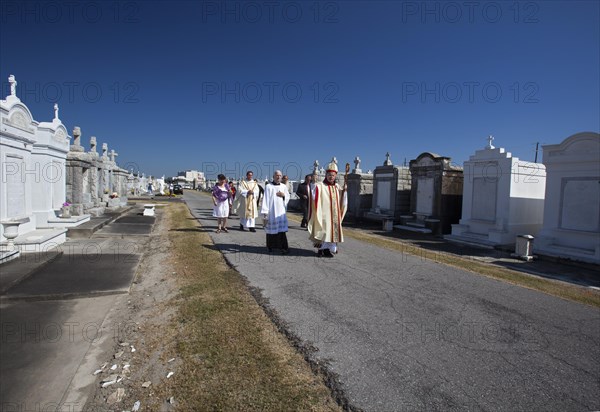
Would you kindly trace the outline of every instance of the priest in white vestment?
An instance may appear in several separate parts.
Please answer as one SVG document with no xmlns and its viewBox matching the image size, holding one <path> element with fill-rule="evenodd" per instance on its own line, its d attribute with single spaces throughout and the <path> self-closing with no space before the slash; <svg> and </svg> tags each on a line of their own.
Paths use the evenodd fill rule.
<svg viewBox="0 0 600 412">
<path fill-rule="evenodd" d="M 290 199 L 290 195 L 286 185 L 281 183 L 282 175 L 282 171 L 276 170 L 273 176 L 273 181 L 267 184 L 264 190 L 264 196 L 260 213 L 264 220 L 264 228 L 266 232 L 267 242 L 267 247 L 270 253 L 274 249 L 280 249 L 283 254 L 289 253 L 287 238 L 286 234 L 288 230 L 288 222 L 286 214 L 287 205 Z"/>
<path fill-rule="evenodd" d="M 237 194 L 238 194 L 238 204 L 236 208 L 240 218 L 240 230 L 244 231 L 245 229 L 249 229 L 250 232 L 256 232 L 255 227 L 255 222 L 259 212 L 258 207 L 259 187 L 258 182 L 254 180 L 252 171 L 248 171 L 246 175 L 246 179 L 239 183 Z"/>
<path fill-rule="evenodd" d="M 342 221 L 347 211 L 347 194 L 346 181 L 342 188 L 335 182 L 338 171 L 337 164 L 333 162 L 327 166 L 325 181 L 321 182 L 317 182 L 317 177 L 314 173 L 310 189 L 309 215 L 308 230 L 310 239 L 318 250 L 317 257 L 333 257 L 333 253 L 337 253 L 337 244 L 343 241 Z"/>
</svg>

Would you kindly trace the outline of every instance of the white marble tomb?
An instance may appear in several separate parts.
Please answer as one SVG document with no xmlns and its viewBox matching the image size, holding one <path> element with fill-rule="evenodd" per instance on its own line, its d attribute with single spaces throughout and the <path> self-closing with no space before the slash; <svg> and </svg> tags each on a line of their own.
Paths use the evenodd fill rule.
<svg viewBox="0 0 600 412">
<path fill-rule="evenodd" d="M 543 228 L 534 242 L 534 253 L 542 254 L 600 264 L 600 134 L 590 132 L 583 132 L 568 137 L 562 143 L 543 146 L 543 160 L 547 173 Z"/>
<path fill-rule="evenodd" d="M 452 233 L 445 237 L 450 240 L 459 241 L 492 247 L 502 245 L 514 245 L 517 234 L 527 234 L 535 236 L 541 230 L 543 218 L 546 171 L 544 164 L 519 160 L 503 148 L 497 148 L 492 145 L 493 136 L 489 136 L 486 148 L 477 151 L 464 164 L 464 172 L 462 214 L 459 224 L 452 225 Z"/>
<path fill-rule="evenodd" d="M 10 93 L 5 100 L 0 100 L 0 161 L 2 165 L 0 173 L 0 220 L 2 227 L 0 234 L 0 243 L 8 243 L 3 231 L 14 221 L 23 221 L 18 227 L 18 236 L 14 241 L 19 252 L 36 252 L 45 251 L 57 246 L 66 240 L 66 228 L 52 228 L 48 221 L 57 218 L 56 211 L 60 209 L 65 199 L 65 160 L 69 145 L 69 137 L 58 116 L 58 106 L 54 106 L 54 119 L 50 122 L 39 123 L 35 121 L 29 109 L 19 98 L 16 93 L 16 79 L 12 74 L 8 79 L 11 87 Z"/>
</svg>

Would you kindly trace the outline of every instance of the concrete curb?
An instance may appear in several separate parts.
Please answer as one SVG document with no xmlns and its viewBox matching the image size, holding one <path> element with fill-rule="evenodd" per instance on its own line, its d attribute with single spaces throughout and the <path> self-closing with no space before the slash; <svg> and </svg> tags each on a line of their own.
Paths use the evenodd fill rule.
<svg viewBox="0 0 600 412">
<path fill-rule="evenodd" d="M 66 300 L 97 297 L 124 294 L 129 294 L 130 287 L 126 290 L 100 291 L 71 293 L 39 295 L 4 295 L 0 296 L 0 302 L 11 302 L 24 301 L 28 302 L 58 300 Z"/>
</svg>

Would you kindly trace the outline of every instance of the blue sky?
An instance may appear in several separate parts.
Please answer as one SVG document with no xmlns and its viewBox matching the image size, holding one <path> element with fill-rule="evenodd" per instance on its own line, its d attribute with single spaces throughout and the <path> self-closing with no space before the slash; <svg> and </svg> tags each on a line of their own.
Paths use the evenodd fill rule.
<svg viewBox="0 0 600 412">
<path fill-rule="evenodd" d="M 412 160 L 425 150 L 448 156 L 459 165 L 484 144 L 489 133 L 496 137 L 494 143 L 524 160 L 534 160 L 535 143 L 554 144 L 579 131 L 600 131 L 600 1 L 542 1 L 530 2 L 312 1 L 258 2 L 227 1 L 135 1 L 29 2 L 2 0 L 0 19 L 0 78 L 3 98 L 8 92 L 8 74 L 14 74 L 18 82 L 17 92 L 39 121 L 51 120 L 55 101 L 60 105 L 60 117 L 70 131 L 80 125 L 86 146 L 92 134 L 118 152 L 118 164 L 154 175 L 174 175 L 178 170 L 193 169 L 239 176 L 249 167 L 264 178 L 277 166 L 295 178 L 308 172 L 315 158 L 325 164 L 333 155 L 343 164 L 360 155 L 363 171 L 383 163 L 387 150 L 396 165 Z"/>
</svg>

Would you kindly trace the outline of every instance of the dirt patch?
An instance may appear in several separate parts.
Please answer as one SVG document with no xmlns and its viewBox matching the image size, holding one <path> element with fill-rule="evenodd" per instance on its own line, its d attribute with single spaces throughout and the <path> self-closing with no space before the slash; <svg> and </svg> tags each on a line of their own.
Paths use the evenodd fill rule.
<svg viewBox="0 0 600 412">
<path fill-rule="evenodd" d="M 168 410 L 172 407 L 164 391 L 157 390 L 169 372 L 176 369 L 179 363 L 176 359 L 170 362 L 172 345 L 167 344 L 173 337 L 173 332 L 165 329 L 176 310 L 169 302 L 178 292 L 175 273 L 169 263 L 171 248 L 168 233 L 170 225 L 169 213 L 164 208 L 157 213 L 157 219 L 149 239 L 144 247 L 142 260 L 138 268 L 129 296 L 119 300 L 110 317 L 110 329 L 117 331 L 112 348 L 99 368 L 106 364 L 97 377 L 94 393 L 90 397 L 83 410 L 90 411 L 116 411 L 131 410 L 136 401 L 140 401 L 140 410 Z M 117 391 L 120 387 L 125 390 L 119 401 L 110 404 L 106 402 L 112 397 L 109 402 L 119 398 Z M 103 388 L 101 382 L 110 380 L 111 376 L 119 381 Z M 148 381 L 152 384 L 146 388 L 142 387 L 143 383 Z M 118 365 L 115 369 L 111 370 L 112 365 Z"/>
</svg>

